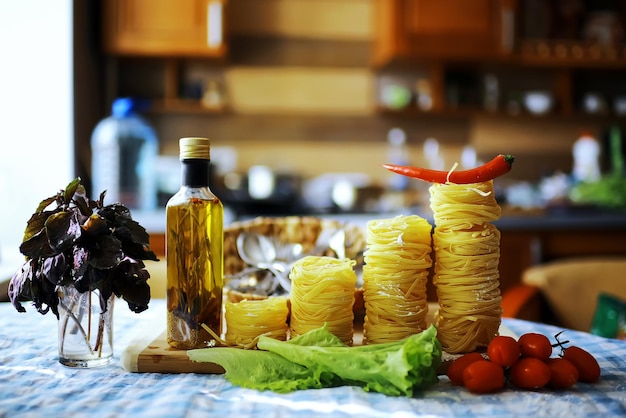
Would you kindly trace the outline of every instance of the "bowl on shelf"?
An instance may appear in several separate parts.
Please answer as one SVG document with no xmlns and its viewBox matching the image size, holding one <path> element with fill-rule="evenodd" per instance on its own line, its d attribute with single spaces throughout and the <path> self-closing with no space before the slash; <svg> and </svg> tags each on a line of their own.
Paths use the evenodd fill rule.
<svg viewBox="0 0 626 418">
<path fill-rule="evenodd" d="M 524 105 L 528 112 L 535 115 L 543 115 L 548 113 L 552 110 L 554 103 L 554 99 L 551 93 L 544 91 L 529 91 L 525 93 L 523 100 Z"/>
</svg>

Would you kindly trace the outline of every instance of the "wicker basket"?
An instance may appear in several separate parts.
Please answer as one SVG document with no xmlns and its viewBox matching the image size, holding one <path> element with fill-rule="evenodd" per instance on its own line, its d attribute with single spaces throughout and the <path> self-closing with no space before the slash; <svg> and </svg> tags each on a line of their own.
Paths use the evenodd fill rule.
<svg viewBox="0 0 626 418">
<path fill-rule="evenodd" d="M 366 239 L 364 231 L 355 224 L 346 224 L 336 220 L 322 219 L 314 217 L 305 217 L 291 216 L 289 217 L 260 217 L 246 221 L 232 223 L 225 229 L 224 238 L 224 275 L 229 276 L 241 272 L 247 265 L 241 258 L 237 249 L 237 237 L 243 232 L 255 232 L 276 238 L 285 243 L 301 243 L 304 253 L 312 250 L 320 233 L 327 229 L 344 229 L 345 236 L 346 257 L 354 259 L 365 249 Z M 266 296 L 250 294 L 244 294 L 230 289 L 227 295 L 227 300 L 234 302 L 244 299 L 262 299 Z"/>
<path fill-rule="evenodd" d="M 232 223 L 225 229 L 224 238 L 224 275 L 232 275 L 238 273 L 246 267 L 246 263 L 239 256 L 236 241 L 241 232 L 256 232 L 261 234 L 278 238 L 281 242 L 290 243 L 301 243 L 304 253 L 312 250 L 321 231 L 328 229 L 337 229 L 341 228 L 345 230 L 346 257 L 355 258 L 365 247 L 365 234 L 358 226 L 345 224 L 339 221 L 312 217 L 302 217 L 292 216 L 290 217 L 259 217 L 252 220 Z"/>
</svg>

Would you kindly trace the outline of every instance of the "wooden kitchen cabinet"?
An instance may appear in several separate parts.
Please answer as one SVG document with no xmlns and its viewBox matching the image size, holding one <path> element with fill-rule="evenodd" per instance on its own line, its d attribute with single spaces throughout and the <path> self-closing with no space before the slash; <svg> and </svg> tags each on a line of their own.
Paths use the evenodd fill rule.
<svg viewBox="0 0 626 418">
<path fill-rule="evenodd" d="M 377 0 L 376 24 L 372 62 L 381 77 L 389 78 L 388 73 L 414 72 L 413 81 L 395 83 L 410 90 L 414 97 L 419 97 L 418 82 L 424 87 L 431 105 L 425 108 L 414 99 L 402 109 L 381 101 L 378 109 L 383 113 L 410 116 L 431 114 L 466 117 L 489 114 L 500 116 L 529 115 L 533 117 L 559 116 L 621 119 L 624 115 L 611 107 L 611 100 L 624 94 L 625 85 L 621 76 L 626 65 L 626 45 L 623 40 L 599 41 L 584 34 L 584 29 L 594 18 L 593 9 L 587 11 L 579 10 L 574 18 L 550 2 L 533 2 L 522 0 Z M 533 113 L 524 105 L 524 93 L 535 90 L 549 92 L 555 104 L 547 112 Z M 587 93 L 600 94 L 607 105 L 602 111 L 586 110 L 584 102 Z M 565 23 L 575 21 L 575 30 L 564 30 Z M 542 19 L 535 9 L 541 4 L 546 14 Z M 611 13 L 620 17 L 620 9 Z M 488 91 L 488 79 L 493 87 Z"/>
<path fill-rule="evenodd" d="M 377 4 L 377 27 L 374 63 L 378 66 L 385 65 L 395 59 L 403 59 L 407 60 L 428 58 L 455 59 L 467 59 L 492 58 L 512 51 L 514 34 L 514 20 L 513 1 L 499 0 L 440 0 L 436 1 L 424 0 L 379 0 Z"/>
<path fill-rule="evenodd" d="M 218 57 L 225 56 L 227 48 L 225 41 L 224 26 L 224 15 L 227 0 L 184 0 L 180 1 L 160 0 L 108 0 L 103 2 L 103 42 L 105 52 L 117 55 L 148 56 L 163 57 L 169 56 Z"/>
</svg>

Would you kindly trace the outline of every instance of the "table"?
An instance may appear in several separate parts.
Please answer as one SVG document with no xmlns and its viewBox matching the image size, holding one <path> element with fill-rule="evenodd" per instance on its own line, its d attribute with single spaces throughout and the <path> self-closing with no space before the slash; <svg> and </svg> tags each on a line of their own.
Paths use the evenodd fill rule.
<svg viewBox="0 0 626 418">
<path fill-rule="evenodd" d="M 45 417 L 62 415 L 76 417 L 184 417 L 216 416 L 225 417 L 326 417 L 399 417 L 549 416 L 553 417 L 626 416 L 626 342 L 606 339 L 577 331 L 566 331 L 565 336 L 574 343 L 592 352 L 599 360 L 602 370 L 601 381 L 595 385 L 579 383 L 569 390 L 560 392 L 547 390 L 521 391 L 508 388 L 495 395 L 474 395 L 462 388 L 452 386 L 445 376 L 436 386 L 411 398 L 386 396 L 352 387 L 300 391 L 288 394 L 278 394 L 238 388 L 226 381 L 222 375 L 129 373 L 121 366 L 120 357 L 125 347 L 135 339 L 157 334 L 165 325 L 165 300 L 152 300 L 148 310 L 139 314 L 133 314 L 122 300 L 116 300 L 114 314 L 114 336 L 115 358 L 113 365 L 94 369 L 70 369 L 57 362 L 56 318 L 51 313 L 43 317 L 26 303 L 27 313 L 19 313 L 8 303 L 0 303 L 0 417 Z M 503 319 L 504 324 L 517 335 L 532 331 L 553 335 L 561 330 L 551 326 L 513 319 Z"/>
</svg>

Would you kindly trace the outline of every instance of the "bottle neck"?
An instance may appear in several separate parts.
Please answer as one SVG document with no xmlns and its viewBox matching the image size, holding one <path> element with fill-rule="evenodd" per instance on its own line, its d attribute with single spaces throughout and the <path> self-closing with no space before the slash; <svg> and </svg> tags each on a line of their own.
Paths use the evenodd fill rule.
<svg viewBox="0 0 626 418">
<path fill-rule="evenodd" d="M 209 187 L 209 160 L 205 159 L 186 159 L 182 161 L 181 169 L 182 179 L 182 185 L 189 187 Z"/>
</svg>

